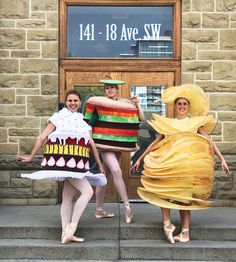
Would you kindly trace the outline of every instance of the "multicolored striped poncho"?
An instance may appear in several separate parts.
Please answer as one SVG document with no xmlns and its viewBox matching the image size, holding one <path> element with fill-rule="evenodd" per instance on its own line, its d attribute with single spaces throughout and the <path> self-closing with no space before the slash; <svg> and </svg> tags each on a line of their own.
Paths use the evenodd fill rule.
<svg viewBox="0 0 236 262">
<path fill-rule="evenodd" d="M 96 97 L 92 97 L 87 100 L 86 107 L 85 119 L 92 127 L 93 125 L 92 136 L 98 149 L 117 151 L 135 151 L 136 147 L 139 125 L 140 121 L 139 120 L 138 113 L 139 113 L 135 105 L 131 101 L 127 99 L 123 99 L 113 100 L 109 98 L 105 97 L 98 96 Z"/>
</svg>

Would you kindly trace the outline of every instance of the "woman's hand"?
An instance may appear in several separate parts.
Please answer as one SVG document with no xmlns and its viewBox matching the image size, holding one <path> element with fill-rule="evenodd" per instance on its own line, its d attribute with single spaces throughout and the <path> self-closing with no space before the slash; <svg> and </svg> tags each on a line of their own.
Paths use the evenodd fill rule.
<svg viewBox="0 0 236 262">
<path fill-rule="evenodd" d="M 221 162 L 221 167 L 223 171 L 224 171 L 227 176 L 230 176 L 231 174 L 228 166 L 225 160 L 223 159 Z"/>
<path fill-rule="evenodd" d="M 137 106 L 139 103 L 138 97 L 134 96 L 136 97 L 131 97 L 130 95 L 129 99 L 133 104 Z"/>
<path fill-rule="evenodd" d="M 143 111 L 139 102 L 139 101 L 138 97 L 131 97 L 130 95 L 129 99 L 131 102 L 132 103 L 135 105 L 138 111 L 139 120 L 141 121 L 145 121 L 145 115 Z"/>
<path fill-rule="evenodd" d="M 16 156 L 16 158 L 18 161 L 25 162 L 31 162 L 33 158 L 31 155 L 25 155 L 21 156 L 20 155 Z"/>
<path fill-rule="evenodd" d="M 103 166 L 104 165 L 102 165 L 98 166 L 98 167 L 101 173 L 104 173 L 102 174 L 107 175 L 105 174 L 105 170 Z"/>
<path fill-rule="evenodd" d="M 138 171 L 141 161 L 141 160 L 138 159 L 135 163 L 131 168 L 131 172 L 133 173 Z"/>
</svg>

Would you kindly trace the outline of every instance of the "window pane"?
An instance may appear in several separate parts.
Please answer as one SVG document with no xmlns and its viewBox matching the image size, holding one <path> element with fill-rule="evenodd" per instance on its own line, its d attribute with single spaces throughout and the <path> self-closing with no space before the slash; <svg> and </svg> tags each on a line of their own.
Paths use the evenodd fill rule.
<svg viewBox="0 0 236 262">
<path fill-rule="evenodd" d="M 166 115 L 166 104 L 160 101 L 161 95 L 166 88 L 166 86 L 161 86 L 135 86 L 131 87 L 131 95 L 138 97 L 143 110 L 144 110 L 146 122 L 141 124 L 139 132 L 137 144 L 138 148 L 137 151 L 131 153 L 131 167 L 135 163 L 137 159 L 141 156 L 146 149 L 155 139 L 157 134 L 156 130 L 147 123 L 147 120 L 153 120 L 152 113 L 155 113 L 164 116 Z M 139 168 L 137 172 L 134 174 L 131 173 L 131 176 L 141 176 L 143 168 L 143 161 Z"/>
<path fill-rule="evenodd" d="M 68 6 L 68 37 L 67 57 L 90 57 L 119 58 L 130 57 L 153 58 L 169 58 L 173 57 L 173 43 L 172 39 L 173 25 L 173 6 L 152 6 L 140 7 L 112 6 L 108 7 L 102 6 Z"/>
</svg>

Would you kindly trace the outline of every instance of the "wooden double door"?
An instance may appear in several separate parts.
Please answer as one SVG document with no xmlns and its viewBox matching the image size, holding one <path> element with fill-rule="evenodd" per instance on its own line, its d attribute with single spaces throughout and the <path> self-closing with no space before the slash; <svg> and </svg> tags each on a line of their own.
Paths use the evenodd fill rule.
<svg viewBox="0 0 236 262">
<path fill-rule="evenodd" d="M 134 95 L 138 96 L 145 113 L 146 120 L 151 119 L 152 112 L 167 115 L 171 115 L 171 108 L 167 108 L 158 101 L 163 90 L 174 84 L 175 78 L 175 72 L 96 72 L 85 72 L 67 71 L 65 74 L 65 85 L 60 95 L 60 100 L 63 101 L 66 90 L 71 89 L 76 89 L 82 94 L 82 100 L 86 100 L 90 95 L 103 95 L 103 87 L 99 82 L 100 79 L 110 78 L 113 79 L 121 79 L 127 83 L 119 87 L 119 96 L 127 99 L 130 95 Z M 140 125 L 140 128 L 138 140 L 138 148 L 136 152 L 128 153 L 122 153 L 121 156 L 120 163 L 125 183 L 127 188 L 129 199 L 137 201 L 139 198 L 137 194 L 137 187 L 141 185 L 140 180 L 142 166 L 136 174 L 132 174 L 130 171 L 131 166 L 148 145 L 155 139 L 156 133 L 146 122 Z M 114 187 L 113 181 L 111 177 L 108 177 L 108 185 L 105 202 L 119 202 L 120 199 Z M 84 110 L 84 104 L 81 109 Z"/>
</svg>

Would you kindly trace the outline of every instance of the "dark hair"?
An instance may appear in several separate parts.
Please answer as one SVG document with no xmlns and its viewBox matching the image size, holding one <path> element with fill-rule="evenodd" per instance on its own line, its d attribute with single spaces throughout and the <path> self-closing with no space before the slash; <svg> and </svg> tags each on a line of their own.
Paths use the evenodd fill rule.
<svg viewBox="0 0 236 262">
<path fill-rule="evenodd" d="M 72 94 L 78 96 L 78 97 L 81 101 L 81 96 L 78 91 L 77 91 L 73 89 L 69 90 L 66 92 L 65 99 L 65 103 L 67 100 L 68 96 Z"/>
<path fill-rule="evenodd" d="M 105 87 L 109 86 L 110 87 L 116 87 L 114 88 L 118 89 L 118 85 L 114 84 L 106 84 L 104 85 L 104 89 L 105 91 Z"/>
<path fill-rule="evenodd" d="M 176 103 L 179 99 L 183 99 L 187 101 L 190 106 L 190 102 L 187 98 L 183 97 L 179 97 L 174 100 L 174 104 L 176 104 Z"/>
</svg>

